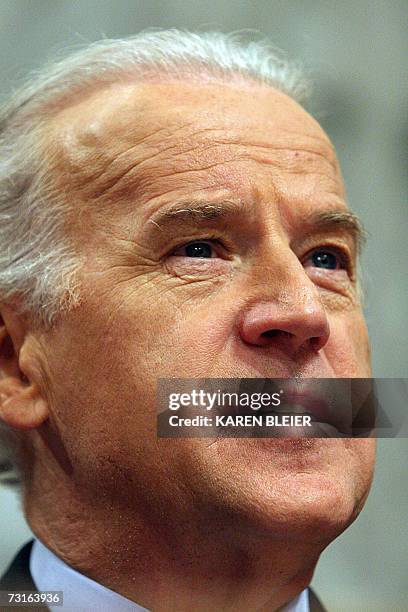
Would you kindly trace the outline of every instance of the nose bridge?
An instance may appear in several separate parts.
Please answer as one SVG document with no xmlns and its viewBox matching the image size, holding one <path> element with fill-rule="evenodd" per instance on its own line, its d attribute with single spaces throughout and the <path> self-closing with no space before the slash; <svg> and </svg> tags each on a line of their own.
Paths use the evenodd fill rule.
<svg viewBox="0 0 408 612">
<path fill-rule="evenodd" d="M 244 306 L 239 323 L 241 337 L 246 343 L 262 346 L 273 344 L 291 351 L 296 350 L 305 343 L 316 351 L 322 348 L 327 341 L 330 333 L 328 320 L 319 292 L 295 254 L 284 241 L 279 241 L 261 257 L 255 260 L 246 293 L 249 297 Z"/>
<path fill-rule="evenodd" d="M 298 258 L 284 238 L 275 236 L 271 239 L 266 239 L 254 259 L 249 276 L 252 289 L 258 294 L 265 293 L 267 300 L 271 299 L 280 304 L 282 308 L 291 306 L 295 303 L 303 303 L 306 308 L 311 308 L 313 303 L 316 299 L 320 302 L 319 294 L 314 284 L 308 276 Z"/>
<path fill-rule="evenodd" d="M 320 313 L 324 310 L 318 290 L 305 271 L 301 263 L 296 258 L 296 262 L 286 272 L 286 274 L 281 276 L 276 302 L 283 315 L 285 311 L 290 314 L 302 313 L 307 316 L 312 316 Z"/>
</svg>

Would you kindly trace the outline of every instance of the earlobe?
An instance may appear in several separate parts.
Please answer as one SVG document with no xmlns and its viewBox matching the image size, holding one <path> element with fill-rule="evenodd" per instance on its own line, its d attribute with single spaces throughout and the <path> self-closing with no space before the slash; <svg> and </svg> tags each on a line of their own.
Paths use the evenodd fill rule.
<svg viewBox="0 0 408 612">
<path fill-rule="evenodd" d="M 34 385 L 24 386 L 22 382 L 15 379 L 9 379 L 0 380 L 0 419 L 10 427 L 17 429 L 31 429 L 39 427 L 48 417 L 48 408 L 47 403 L 42 397 Z"/>
<path fill-rule="evenodd" d="M 36 382 L 28 378 L 21 370 L 19 362 L 25 348 L 25 329 L 22 319 L 10 308 L 2 305 L 0 316 L 0 420 L 12 428 L 21 429 L 30 429 L 38 427 L 48 418 L 48 402 L 43 398 Z"/>
</svg>

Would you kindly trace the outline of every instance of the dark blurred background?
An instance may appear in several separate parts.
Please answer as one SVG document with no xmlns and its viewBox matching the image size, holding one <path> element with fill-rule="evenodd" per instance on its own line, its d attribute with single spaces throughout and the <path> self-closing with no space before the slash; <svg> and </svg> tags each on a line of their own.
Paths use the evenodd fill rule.
<svg viewBox="0 0 408 612">
<path fill-rule="evenodd" d="M 374 375 L 380 377 L 406 377 L 408 360 L 407 328 L 408 324 L 407 215 L 408 89 L 407 66 L 408 52 L 408 0 L 220 0 L 216 2 L 171 0 L 0 0 L 0 95 L 3 100 L 27 73 L 64 48 L 74 48 L 100 38 L 128 36 L 150 26 L 225 30 L 256 29 L 293 57 L 301 59 L 315 82 L 312 110 L 335 144 L 345 177 L 350 205 L 361 217 L 371 236 L 361 261 L 366 294 L 365 310 L 372 342 Z M 408 493 L 407 480 L 408 439 L 379 440 L 377 471 L 373 489 L 362 515 L 323 555 L 312 583 L 331 612 L 395 612 L 408 610 Z M 4 568 L 18 546 L 30 537 L 15 492 L 0 488 L 0 572 Z"/>
</svg>

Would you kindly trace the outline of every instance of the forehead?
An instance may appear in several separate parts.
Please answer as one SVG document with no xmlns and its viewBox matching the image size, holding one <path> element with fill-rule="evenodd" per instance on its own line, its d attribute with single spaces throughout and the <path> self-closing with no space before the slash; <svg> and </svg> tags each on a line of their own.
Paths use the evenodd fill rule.
<svg viewBox="0 0 408 612">
<path fill-rule="evenodd" d="M 60 178 L 86 200 L 121 197 L 144 198 L 148 201 L 173 188 L 228 190 L 241 189 L 241 197 L 247 191 L 273 188 L 276 193 L 285 191 L 291 184 L 294 198 L 300 184 L 300 199 L 312 198 L 318 189 L 337 198 L 343 198 L 343 184 L 333 147 L 321 127 L 307 112 L 288 96 L 270 87 L 240 83 L 168 81 L 116 84 L 98 91 L 60 111 L 52 121 L 49 133 L 49 147 L 54 150 L 55 171 Z"/>
</svg>

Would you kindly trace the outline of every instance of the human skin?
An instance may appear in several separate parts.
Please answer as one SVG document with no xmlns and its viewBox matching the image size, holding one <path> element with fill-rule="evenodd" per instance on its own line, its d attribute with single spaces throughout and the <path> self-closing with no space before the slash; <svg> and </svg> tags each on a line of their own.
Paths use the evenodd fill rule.
<svg viewBox="0 0 408 612">
<path fill-rule="evenodd" d="M 50 120 L 48 139 L 50 172 L 59 194 L 72 204 L 66 227 L 84 261 L 80 273 L 81 299 L 75 308 L 62 314 L 50 330 L 32 324 L 9 305 L 2 305 L 3 333 L 11 336 L 15 353 L 3 360 L 1 415 L 6 422 L 25 431 L 26 469 L 25 511 L 31 527 L 40 539 L 73 567 L 152 610 L 276 610 L 308 585 L 321 551 L 356 518 L 368 494 L 374 463 L 373 439 L 217 439 L 158 439 L 156 433 L 156 382 L 159 377 L 197 378 L 236 377 L 370 377 L 369 340 L 357 292 L 355 240 L 343 227 L 321 228 L 310 220 L 312 214 L 348 210 L 340 171 L 331 142 L 316 121 L 292 99 L 272 88 L 255 84 L 164 80 L 116 83 L 69 104 Z M 159 215 L 178 204 L 183 210 L 192 205 L 225 205 L 226 217 L 202 219 L 195 214 L 159 219 Z M 325 248 L 351 261 L 333 270 L 315 267 L 310 254 Z M 209 258 L 188 258 L 185 244 L 206 241 L 212 249 Z"/>
</svg>

